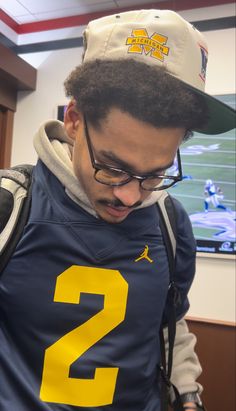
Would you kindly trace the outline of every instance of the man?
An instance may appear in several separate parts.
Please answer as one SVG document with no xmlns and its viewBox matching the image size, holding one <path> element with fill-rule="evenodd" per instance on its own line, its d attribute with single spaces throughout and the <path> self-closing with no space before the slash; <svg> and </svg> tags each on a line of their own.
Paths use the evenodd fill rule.
<svg viewBox="0 0 236 411">
<path fill-rule="evenodd" d="M 35 147 L 40 159 L 35 168 L 30 215 L 22 237 L 10 261 L 2 274 L 0 286 L 2 322 L 0 352 L 1 362 L 0 411 L 57 411 L 62 410 L 161 411 L 160 377 L 160 350 L 159 329 L 168 322 L 168 306 L 166 299 L 169 283 L 168 261 L 159 225 L 159 216 L 156 204 L 164 189 L 174 184 L 180 176 L 168 175 L 181 142 L 191 135 L 191 129 L 214 133 L 223 131 L 232 127 L 232 112 L 226 107 L 203 93 L 207 55 L 206 45 L 199 32 L 172 11 L 144 10 L 130 12 L 104 18 L 91 22 L 85 32 L 85 50 L 83 63 L 73 71 L 65 83 L 66 93 L 71 99 L 65 114 L 64 124 L 57 121 L 49 121 L 41 127 L 35 138 Z M 177 232 L 176 283 L 182 300 L 178 306 L 172 380 L 181 393 L 186 410 L 202 409 L 199 395 L 202 389 L 196 381 L 202 371 L 194 350 L 195 338 L 190 334 L 183 318 L 189 307 L 187 295 L 193 279 L 195 262 L 195 245 L 189 220 L 181 205 L 175 200 Z"/>
<path fill-rule="evenodd" d="M 216 208 L 221 209 L 225 211 L 227 211 L 227 209 L 224 205 L 220 203 L 220 200 L 223 200 L 224 198 L 223 192 L 219 186 L 217 187 L 214 182 L 211 179 L 207 179 L 205 183 L 204 190 L 204 196 L 205 194 L 204 202 L 204 206 L 205 212 L 208 212 L 210 202 Z"/>
</svg>

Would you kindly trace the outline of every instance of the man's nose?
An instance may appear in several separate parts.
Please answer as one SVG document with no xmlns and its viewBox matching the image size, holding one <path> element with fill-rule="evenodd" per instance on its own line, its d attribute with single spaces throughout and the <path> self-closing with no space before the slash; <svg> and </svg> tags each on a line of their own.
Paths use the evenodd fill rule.
<svg viewBox="0 0 236 411">
<path fill-rule="evenodd" d="M 141 193 L 142 189 L 138 180 L 133 179 L 133 180 L 126 184 L 121 186 L 117 186 L 113 188 L 113 192 L 114 196 L 122 202 L 124 206 L 131 207 L 135 205 L 136 203 L 141 201 Z"/>
</svg>

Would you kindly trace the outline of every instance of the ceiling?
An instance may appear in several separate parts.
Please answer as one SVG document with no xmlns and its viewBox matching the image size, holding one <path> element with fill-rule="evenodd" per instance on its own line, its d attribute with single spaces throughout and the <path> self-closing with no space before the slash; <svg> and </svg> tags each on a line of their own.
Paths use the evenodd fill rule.
<svg viewBox="0 0 236 411">
<path fill-rule="evenodd" d="M 137 6 L 140 8 L 146 5 L 156 8 L 162 3 L 166 3 L 165 8 L 170 8 L 174 10 L 181 10 L 216 5 L 220 5 L 228 3 L 232 3 L 232 0 L 199 0 L 195 1 L 191 0 L 160 0 L 156 1 L 146 0 L 0 0 L 0 11 L 2 11 L 19 25 L 47 20 L 52 20 L 71 16 L 88 14 L 98 12 L 100 11 L 113 10 L 119 11 L 126 8 Z"/>
<path fill-rule="evenodd" d="M 93 13 L 99 11 L 111 10 L 123 8 L 132 6 L 150 4 L 152 0 L 0 0 L 0 6 L 2 10 L 18 24 L 22 24 L 65 17 Z M 165 2 L 167 0 L 159 0 L 157 3 Z"/>
</svg>

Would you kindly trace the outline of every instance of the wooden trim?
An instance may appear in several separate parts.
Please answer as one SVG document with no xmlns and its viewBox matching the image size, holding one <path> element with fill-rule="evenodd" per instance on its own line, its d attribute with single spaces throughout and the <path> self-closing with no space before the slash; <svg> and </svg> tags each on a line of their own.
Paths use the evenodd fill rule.
<svg viewBox="0 0 236 411">
<path fill-rule="evenodd" d="M 217 320 L 206 318 L 198 317 L 194 317 L 188 316 L 184 318 L 187 320 L 185 321 L 197 322 L 211 324 L 216 325 L 220 325 L 232 327 L 236 327 L 236 322 L 229 321 Z"/>
<path fill-rule="evenodd" d="M 227 411 L 236 409 L 236 394 L 235 390 L 236 384 L 236 354 L 235 349 L 236 337 L 235 328 L 221 321 L 219 323 L 213 320 L 209 323 L 204 321 L 204 319 L 197 320 L 193 317 L 193 321 L 188 320 L 189 331 L 196 335 L 197 341 L 195 349 L 200 361 L 203 371 L 199 378 L 199 382 L 204 388 L 203 392 L 201 396 L 206 409 L 210 411 Z"/>
<path fill-rule="evenodd" d="M 36 78 L 37 70 L 14 53 L 2 44 L 0 44 L 0 81 L 1 85 L 0 96 L 0 168 L 5 168 L 10 167 L 13 129 L 14 111 L 16 110 L 17 92 L 19 90 L 36 90 Z"/>
<path fill-rule="evenodd" d="M 16 111 L 17 96 L 17 91 L 14 87 L 14 86 L 10 84 L 7 78 L 7 75 L 6 75 L 0 71 L 0 85 L 1 83 L 0 92 L 0 106 L 4 107 L 5 109 L 9 109 L 13 111 Z"/>
<path fill-rule="evenodd" d="M 0 155 L 0 168 L 6 168 L 10 167 L 11 159 L 12 138 L 13 132 L 13 128 L 14 112 L 10 110 L 5 109 L 7 110 L 2 109 L 4 110 L 0 110 L 0 148 L 1 146 Z"/>
<path fill-rule="evenodd" d="M 29 64 L 19 57 L 12 51 L 0 43 L 0 72 L 1 78 L 5 77 L 6 81 L 16 90 L 36 90 L 36 78 L 37 70 Z"/>
</svg>

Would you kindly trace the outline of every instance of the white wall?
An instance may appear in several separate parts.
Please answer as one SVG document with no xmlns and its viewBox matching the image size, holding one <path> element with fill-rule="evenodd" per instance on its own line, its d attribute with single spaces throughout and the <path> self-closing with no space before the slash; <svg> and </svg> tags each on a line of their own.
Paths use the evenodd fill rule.
<svg viewBox="0 0 236 411">
<path fill-rule="evenodd" d="M 195 280 L 190 292 L 190 309 L 187 316 L 231 322 L 235 322 L 236 309 L 235 304 L 236 283 L 235 280 L 235 260 L 231 259 L 210 257 L 197 257 L 197 267 Z"/>
<path fill-rule="evenodd" d="M 27 162 L 36 163 L 36 155 L 34 151 L 32 141 L 34 133 L 42 122 L 50 118 L 56 118 L 56 107 L 60 104 L 65 104 L 66 100 L 64 96 L 63 82 L 72 69 L 80 63 L 82 50 L 77 48 L 35 54 L 26 58 L 38 68 L 37 90 L 33 92 L 20 92 L 18 98 L 17 111 L 15 116 L 13 142 L 12 165 Z M 233 260 L 198 257 L 196 278 L 190 294 L 191 307 L 189 312 L 190 316 L 227 321 L 235 321 L 235 265 Z M 209 46 L 210 53 L 209 58 L 207 84 L 207 91 L 212 94 L 222 94 L 235 92 L 235 30 L 229 29 L 205 33 Z"/>
<path fill-rule="evenodd" d="M 209 56 L 207 72 L 206 91 L 210 94 L 218 94 L 235 93 L 235 82 L 236 78 L 235 73 L 236 68 L 235 65 L 235 54 L 236 40 L 235 29 L 231 29 L 214 31 L 204 33 L 208 43 L 209 47 Z"/>
<path fill-rule="evenodd" d="M 82 48 L 74 48 L 48 52 L 34 53 L 30 56 L 27 56 L 27 60 L 38 69 L 37 78 L 37 87 L 35 92 L 18 92 L 17 110 L 15 114 L 13 134 L 12 165 L 28 162 L 35 163 L 37 159 L 33 146 L 33 137 L 40 124 L 49 119 L 55 119 L 57 115 L 57 105 L 66 104 L 67 101 L 64 93 L 63 82 L 75 66 L 81 64 L 81 58 Z"/>
<path fill-rule="evenodd" d="M 235 260 L 231 259 L 217 258 L 197 257 L 197 264 L 196 277 L 190 293 L 190 299 L 191 305 L 188 315 L 196 317 L 218 320 L 236 322 L 236 310 L 235 301 L 236 293 L 235 270 Z M 210 94 L 218 94 L 235 93 L 235 45 L 235 29 L 213 31 L 204 33 L 208 42 L 209 50 L 209 56 L 206 87 L 206 91 Z"/>
</svg>

